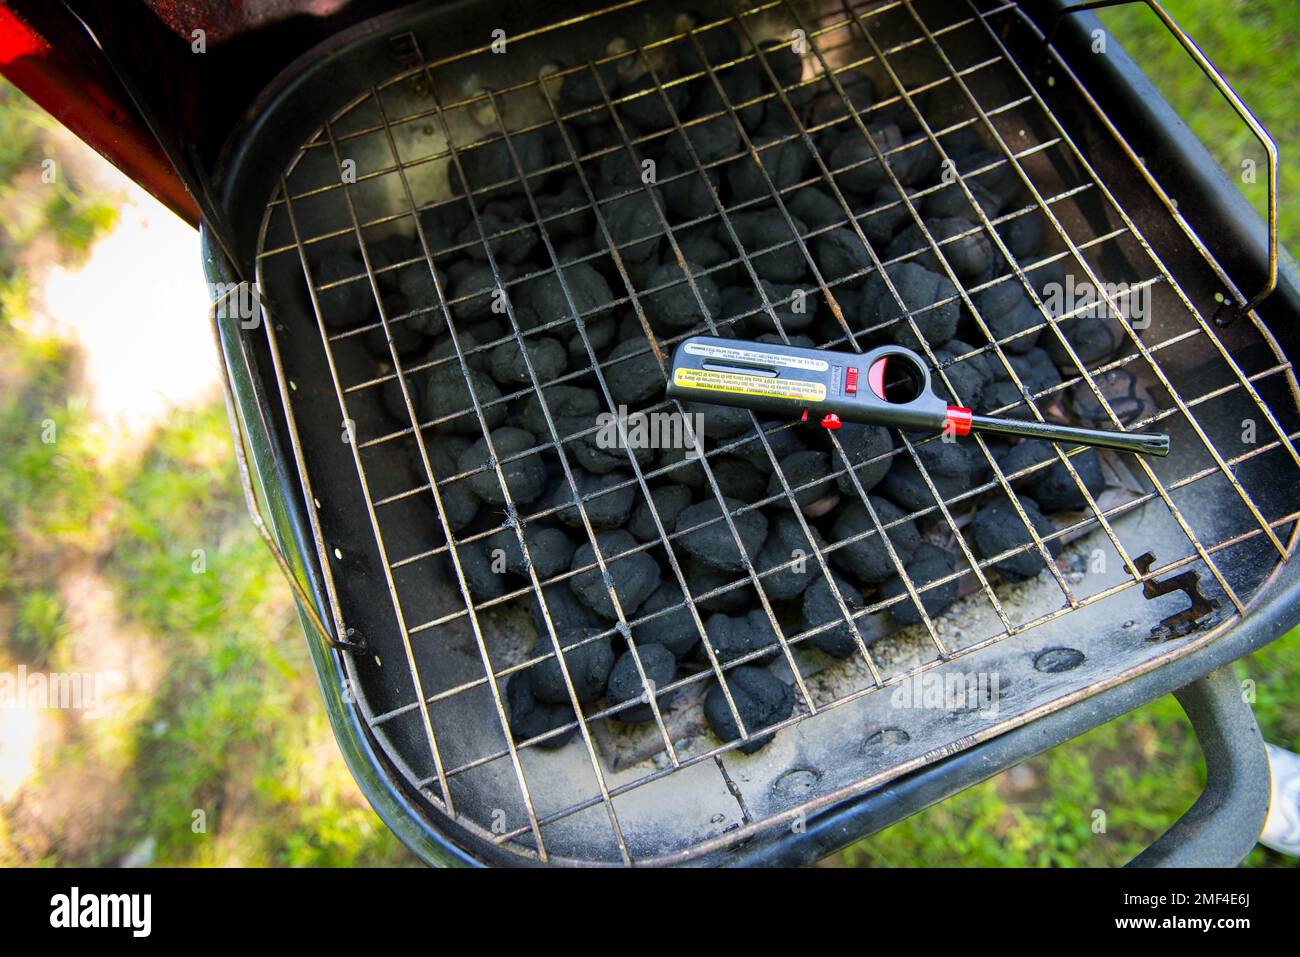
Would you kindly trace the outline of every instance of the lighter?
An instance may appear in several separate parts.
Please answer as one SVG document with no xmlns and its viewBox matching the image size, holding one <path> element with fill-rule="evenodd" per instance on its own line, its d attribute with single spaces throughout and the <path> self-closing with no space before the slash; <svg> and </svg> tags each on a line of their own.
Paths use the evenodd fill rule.
<svg viewBox="0 0 1300 957">
<path fill-rule="evenodd" d="M 1163 457 L 1169 453 L 1169 437 L 1163 434 L 1115 432 L 973 414 L 970 409 L 948 404 L 932 391 L 930 373 L 922 357 L 907 348 L 890 344 L 860 354 L 700 336 L 686 339 L 675 350 L 667 388 L 668 397 L 751 409 L 781 415 L 800 412 L 804 422 L 815 416 L 822 427 L 835 431 L 845 422 L 876 424 L 920 431 L 945 431 L 961 436 L 974 430 L 1081 444 Z"/>
</svg>

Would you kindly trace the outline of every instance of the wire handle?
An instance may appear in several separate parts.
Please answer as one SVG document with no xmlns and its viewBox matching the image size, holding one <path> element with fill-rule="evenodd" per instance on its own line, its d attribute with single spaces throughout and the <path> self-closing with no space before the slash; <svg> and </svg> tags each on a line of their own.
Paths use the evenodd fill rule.
<svg viewBox="0 0 1300 957">
<path fill-rule="evenodd" d="M 1279 151 L 1272 136 L 1207 56 L 1157 0 L 1087 0 L 1063 8 L 1057 12 L 1044 38 L 1046 44 L 1051 45 L 1056 32 L 1066 16 L 1078 12 L 1139 2 L 1145 3 L 1180 44 L 1251 131 L 1265 151 L 1268 171 L 1267 219 L 1268 237 L 1268 275 L 1264 286 L 1244 304 L 1227 316 L 1220 315 L 1235 304 L 1226 299 L 1216 310 L 1213 318 L 1217 325 L 1227 325 L 1254 309 L 1275 290 L 1277 284 L 1279 255 L 1277 198 L 1277 174 Z"/>
</svg>

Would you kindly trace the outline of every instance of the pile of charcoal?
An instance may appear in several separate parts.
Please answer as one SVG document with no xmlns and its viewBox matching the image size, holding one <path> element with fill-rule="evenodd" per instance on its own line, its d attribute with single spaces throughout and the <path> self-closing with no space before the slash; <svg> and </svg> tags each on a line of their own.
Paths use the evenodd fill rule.
<svg viewBox="0 0 1300 957">
<path fill-rule="evenodd" d="M 847 465 L 821 428 L 758 418 L 748 411 L 699 404 L 708 469 L 689 448 L 613 447 L 599 440 L 598 417 L 617 408 L 667 411 L 662 359 L 682 337 L 698 333 L 846 349 L 848 330 L 861 348 L 891 342 L 932 350 L 961 405 L 1007 415 L 1032 415 L 1001 359 L 985 345 L 994 336 L 1026 389 L 1036 395 L 1113 356 L 1124 342 L 1120 323 L 1097 310 L 1061 321 L 1070 349 L 1042 325 L 1042 316 L 906 102 L 876 106 L 876 86 L 864 74 L 800 84 L 807 64 L 786 45 L 772 44 L 757 58 L 675 83 L 701 68 L 693 44 L 652 71 L 617 61 L 566 75 L 554 84 L 563 121 L 461 147 L 447 167 L 454 198 L 421 212 L 422 244 L 411 229 L 365 241 L 389 334 L 382 327 L 359 248 L 334 247 L 311 262 L 323 321 L 391 370 L 391 349 L 401 357 L 407 380 L 469 591 L 476 603 L 519 591 L 537 625 L 536 664 L 509 679 L 506 698 L 513 735 L 561 747 L 576 729 L 569 686 L 552 651 L 551 627 L 560 641 L 573 691 L 584 707 L 627 723 L 651 721 L 670 704 L 682 678 L 722 666 L 731 701 L 713 679 L 703 705 L 709 726 L 723 742 L 738 738 L 732 702 L 751 735 L 743 750 L 752 753 L 772 738 L 753 734 L 793 714 L 794 690 L 766 666 L 784 655 L 772 623 L 775 619 L 799 656 L 847 657 L 923 619 L 863 502 L 869 500 L 928 616 L 938 616 L 957 599 L 964 558 L 941 544 L 935 496 L 897 433 L 850 423 L 837 433 Z M 950 130 L 938 142 L 989 220 L 1018 212 L 995 227 L 1006 249 L 1021 264 L 1041 259 L 1045 220 L 1025 203 L 1019 173 L 970 123 Z M 1049 515 L 1086 506 L 1078 485 L 1046 443 L 989 444 L 1005 474 L 1051 461 L 1019 482 L 1020 507 L 1041 536 L 1055 531 Z M 1024 522 L 998 484 L 962 504 L 967 542 L 986 559 L 1033 541 Z M 916 456 L 945 502 L 993 478 L 979 446 L 912 435 Z M 1004 582 L 1034 577 L 1045 567 L 1039 549 L 1027 546 L 990 566 Z M 737 35 L 717 28 L 698 37 L 709 63 L 727 63 L 743 55 Z M 900 595 L 899 600 L 849 626 L 814 549 L 824 550 L 839 595 L 851 611 Z M 1095 451 L 1069 459 L 1090 494 L 1104 487 Z M 1092 395 L 1068 392 L 1062 408 L 1083 424 L 1098 424 Z M 410 426 L 403 391 L 390 378 L 381 395 L 398 428 Z M 900 196 L 907 190 L 950 269 L 946 270 Z M 1039 287 L 1062 279 L 1059 261 L 1029 273 Z M 680 580 L 701 616 L 709 647 L 703 645 Z M 881 262 L 906 311 L 873 266 L 867 243 Z M 412 455 L 412 480 L 425 483 L 424 462 Z M 970 293 L 978 318 L 958 292 L 953 277 Z M 528 585 L 540 581 L 545 608 Z M 768 601 L 755 594 L 751 568 Z"/>
</svg>

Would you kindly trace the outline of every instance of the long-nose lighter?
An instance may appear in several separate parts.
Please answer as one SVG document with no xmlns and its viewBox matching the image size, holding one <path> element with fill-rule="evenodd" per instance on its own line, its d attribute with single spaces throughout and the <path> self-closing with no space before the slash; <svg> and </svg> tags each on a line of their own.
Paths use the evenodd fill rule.
<svg viewBox="0 0 1300 957">
<path fill-rule="evenodd" d="M 822 427 L 833 430 L 848 422 L 883 425 L 921 431 L 948 431 L 961 436 L 975 430 L 1115 449 L 1141 454 L 1167 456 L 1170 438 L 1163 434 L 1114 432 L 972 414 L 971 409 L 950 405 L 932 391 L 929 371 L 919 354 L 898 345 L 883 346 L 864 353 L 848 353 L 758 342 L 692 336 L 678 345 L 674 355 L 667 388 L 668 397 L 751 409 L 776 415 L 797 414 L 805 421 L 816 420 Z"/>
</svg>

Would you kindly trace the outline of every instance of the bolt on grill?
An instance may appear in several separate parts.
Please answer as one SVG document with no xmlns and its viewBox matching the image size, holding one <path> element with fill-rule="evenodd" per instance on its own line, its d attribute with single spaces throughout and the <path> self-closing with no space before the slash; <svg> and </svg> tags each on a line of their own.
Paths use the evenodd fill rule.
<svg viewBox="0 0 1300 957">
<path fill-rule="evenodd" d="M 1214 325 L 1212 294 L 1245 299 L 1053 48 L 1045 47 L 1053 82 L 1092 106 L 1116 149 L 1160 197 L 1160 223 L 1140 222 L 1108 182 L 1008 46 L 1016 31 L 1042 36 L 1015 3 L 894 1 L 819 9 L 785 0 L 689 22 L 655 17 L 635 0 L 507 39 L 508 58 L 489 45 L 431 59 L 408 37 L 410 64 L 327 118 L 284 171 L 261 225 L 256 267 L 268 345 L 306 495 L 333 620 L 361 716 L 428 809 L 520 859 L 547 862 L 671 863 L 706 858 L 1178 657 L 1238 617 L 1290 548 L 1298 509 L 1294 371 L 1267 329 L 1253 314 L 1224 331 Z M 816 344 L 856 352 L 896 324 L 909 327 L 937 377 L 958 402 L 961 364 L 986 356 L 1014 386 L 1016 402 L 978 411 L 1048 419 L 1067 394 L 1091 396 L 1105 428 L 1172 431 L 1176 453 L 1164 462 L 1106 456 L 1107 492 L 1094 495 L 1075 467 L 1078 450 L 1056 446 L 1033 466 L 1006 472 L 983 437 L 969 437 L 990 477 L 946 496 L 927 465 L 924 438 L 898 432 L 891 452 L 856 462 L 831 432 L 831 471 L 793 483 L 780 466 L 781 433 L 801 426 L 751 418 L 748 431 L 701 446 L 702 494 L 722 506 L 716 519 L 685 529 L 661 515 L 651 490 L 677 466 L 644 463 L 628 448 L 620 481 L 585 492 L 572 448 L 599 427 L 569 433 L 548 396 L 556 385 L 593 382 L 604 414 L 619 415 L 609 380 L 622 364 L 648 354 L 664 375 L 675 343 L 762 317 L 789 343 L 780 315 L 796 296 L 772 296 L 755 263 L 781 251 L 797 257 L 830 319 Z M 1190 570 L 1198 617 L 1170 643 L 1146 640 L 1137 627 L 1116 657 L 1051 655 L 1012 680 L 1001 714 L 974 726 L 935 717 L 907 732 L 879 719 L 881 700 L 926 674 L 987 671 L 1061 627 L 1111 633 L 1170 576 Z M 748 729 L 725 673 L 768 655 L 767 649 L 723 660 L 705 630 L 706 605 L 729 597 L 760 613 L 775 634 L 778 670 L 795 690 L 794 713 L 772 725 Z M 1049 266 L 1079 275 L 1116 317 L 1126 313 L 1106 280 L 1121 271 L 1131 293 L 1151 295 L 1156 318 L 1143 330 L 1119 321 L 1125 340 L 1112 358 L 1090 365 L 1061 328 L 1099 303 L 1053 312 L 1033 277 Z M 627 704 L 584 705 L 568 664 L 575 649 L 612 639 L 625 641 L 653 719 L 633 741 L 605 721 Z M 528 668 L 556 660 L 576 719 L 527 739 L 512 733 L 505 683 Z M 698 668 L 662 686 L 653 683 L 634 634 L 640 624 L 685 612 L 705 654 Z M 647 350 L 614 356 L 590 332 L 609 304 L 588 311 L 565 271 L 582 262 L 608 263 L 617 281 L 612 304 L 647 341 Z M 829 586 L 839 618 L 815 627 L 797 628 L 764 591 L 764 581 L 805 561 Z M 480 294 L 453 295 L 443 267 L 477 249 L 500 298 L 502 333 L 483 343 L 466 334 L 463 309 Z M 737 525 L 747 514 L 783 503 L 808 543 L 807 554 L 759 569 Z M 841 593 L 834 553 L 866 540 L 882 544 L 902 592 L 856 602 Z M 614 622 L 594 633 L 568 634 L 551 613 L 554 591 L 593 571 L 605 582 Z M 866 464 L 909 459 L 934 504 L 883 517 L 858 477 Z M 823 541 L 796 496 L 843 478 L 871 526 L 842 540 Z M 1012 490 L 1059 463 L 1087 506 L 1045 534 Z M 650 553 L 682 598 L 647 615 L 624 609 L 611 567 Z M 542 576 L 526 530 L 574 509 L 590 563 Z M 684 535 L 717 525 L 744 558 L 742 570 L 701 590 L 678 552 Z M 628 489 L 647 510 L 654 538 L 611 554 L 589 512 L 600 499 Z M 506 532 L 522 557 L 523 583 L 487 598 L 473 594 L 465 556 Z M 1023 544 L 982 557 L 964 530 L 978 499 L 999 491 L 1026 530 Z M 955 553 L 955 572 L 914 582 L 888 533 L 919 521 Z M 609 194 L 592 172 L 603 158 L 627 158 L 638 169 L 672 137 L 684 145 L 686 166 Z M 1028 335 L 1056 344 L 1076 372 L 1047 389 L 1029 389 L 1010 357 Z M 729 507 L 715 466 L 740 449 L 757 455 L 776 482 L 766 495 Z M 501 523 L 458 532 L 445 499 L 476 477 L 497 482 Z M 918 323 L 951 303 L 969 315 L 984 340 L 959 355 L 938 357 Z M 1023 289 L 1042 321 L 998 338 L 976 300 L 1003 283 Z M 516 504 L 507 474 L 536 454 L 552 455 L 566 499 Z M 956 292 L 921 309 L 910 309 L 886 266 L 931 261 Z M 668 336 L 646 319 L 645 300 L 681 285 L 706 321 Z M 480 396 L 473 370 L 496 348 L 514 343 L 522 360 L 520 389 Z M 531 325 L 520 320 L 511 291 L 541 274 L 556 277 L 564 311 Z M 532 448 L 497 450 L 493 423 L 535 396 L 544 428 Z M 700 279 L 725 272 L 754 287 L 760 304 L 743 312 L 712 315 Z M 846 275 L 825 275 L 814 249 L 820 236 L 847 228 L 870 260 Z M 967 230 L 936 236 L 920 207 L 943 190 L 958 190 L 974 214 Z M 870 218 L 888 213 L 917 230 L 924 246 L 889 259 L 866 236 Z M 699 224 L 720 230 L 737 254 L 703 271 L 690 266 L 681 237 Z M 465 384 L 463 407 L 429 418 L 412 383 L 457 371 Z M 853 290 L 877 274 L 900 317 L 866 328 L 850 312 Z M 872 642 L 865 623 L 895 606 L 912 606 L 920 623 L 901 650 Z M 952 253 L 970 237 L 982 237 L 1006 267 L 973 285 L 954 270 Z M 933 151 L 953 174 L 916 191 L 901 182 L 892 160 L 921 150 Z M 571 41 L 620 30 L 627 39 L 577 67 L 538 69 Z M 721 743 L 698 725 L 699 699 L 715 681 L 741 737 Z M 439 468 L 442 428 L 486 443 L 487 461 L 474 469 Z M 888 197 L 864 212 L 841 188 L 844 175 L 872 163 L 883 173 Z M 759 207 L 777 212 L 790 238 L 756 248 L 743 242 L 736 221 Z M 636 247 L 653 238 L 686 278 L 646 288 Z M 1104 384 L 1118 370 L 1130 371 L 1155 398 L 1135 421 Z M 377 320 L 345 330 L 327 321 L 330 295 L 372 299 Z M 592 215 L 594 250 L 569 259 L 555 225 L 578 210 Z M 995 588 L 994 566 L 1022 553 L 1038 555 L 1047 572 L 1028 584 Z M 434 301 L 394 309 L 385 289 L 407 270 L 423 269 Z M 809 186 L 826 192 L 838 211 L 828 223 L 802 226 L 788 205 Z M 855 653 L 829 668 L 808 660 L 811 639 L 847 626 Z M 729 165 L 749 158 L 759 178 L 757 197 L 728 203 L 718 182 Z M 538 369 L 530 345 L 557 335 L 580 367 L 550 378 Z M 674 183 L 702 185 L 707 213 L 684 221 L 668 212 L 663 192 Z M 1119 570 L 1097 582 L 1074 571 L 1061 547 L 1085 541 Z M 988 174 L 1012 177 L 1023 200 L 993 216 L 976 194 Z M 1005 228 L 1033 217 L 1048 236 L 1041 253 L 1024 259 L 1007 247 Z M 617 202 L 646 196 L 654 229 L 627 237 L 611 219 Z M 807 176 L 779 185 L 766 161 L 790 143 L 810 153 Z M 519 190 L 528 221 L 501 231 L 483 206 L 505 189 Z M 445 321 L 441 352 L 411 356 L 402 335 L 434 315 Z M 944 144 L 963 130 L 984 142 L 988 160 L 958 173 Z M 337 243 L 354 243 L 364 268 L 351 275 L 321 275 L 320 256 Z M 741 144 L 734 156 L 703 157 L 696 131 L 727 123 Z M 827 134 L 861 137 L 868 155 L 836 168 L 819 144 Z M 956 583 L 968 626 L 928 613 L 924 597 Z M 532 235 L 543 267 L 522 273 L 502 256 L 512 235 Z M 734 103 L 725 80 L 742 63 L 760 71 L 762 90 Z M 901 145 L 879 145 L 870 125 L 888 114 L 916 129 Z M 625 118 L 637 100 L 658 101 L 664 128 L 646 133 Z M 716 109 L 682 116 L 675 89 L 710 90 Z M 785 134 L 756 138 L 744 116 L 759 106 L 785 124 Z M 537 183 L 562 174 L 577 183 L 572 206 L 558 205 Z M 579 76 L 596 94 L 585 107 L 563 103 L 563 83 Z M 527 138 L 545 134 L 553 145 L 550 164 L 532 168 Z M 507 175 L 486 184 L 470 172 L 486 149 Z M 470 220 L 456 237 L 430 227 L 457 206 Z M 854 82 L 872 75 L 877 93 L 869 108 L 855 106 Z M 400 233 L 419 253 L 395 261 L 381 243 Z M 613 136 L 594 148 L 581 135 L 597 114 Z M 739 764 L 737 748 L 776 732 L 767 750 Z M 1173 231 L 1184 247 L 1175 269 L 1158 249 Z M 719 60 L 716 32 L 733 33 L 742 52 Z M 536 645 L 519 614 L 520 604 L 538 607 Z M 1255 442 L 1233 441 L 1244 415 L 1257 421 Z M 796 54 L 803 74 L 783 79 L 778 58 Z M 551 753 L 538 747 L 576 731 L 577 743 Z M 610 89 L 609 75 L 636 78 L 636 90 Z M 685 413 L 662 399 L 639 410 Z M 359 603 L 383 604 L 362 627 Z M 403 420 L 382 414 L 385 391 Z"/>
</svg>

